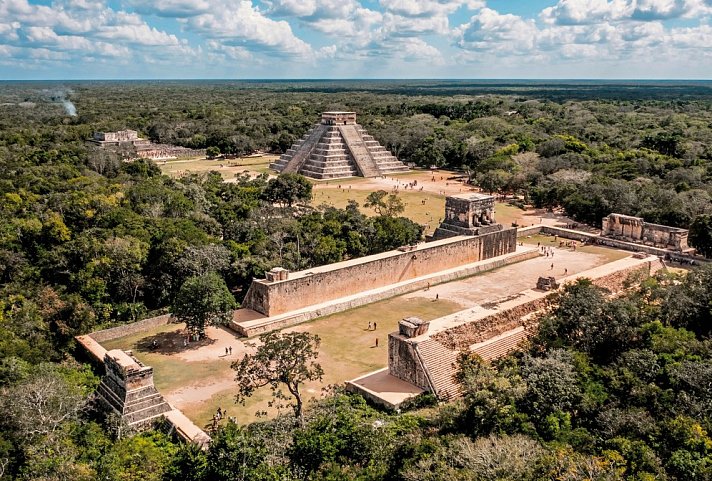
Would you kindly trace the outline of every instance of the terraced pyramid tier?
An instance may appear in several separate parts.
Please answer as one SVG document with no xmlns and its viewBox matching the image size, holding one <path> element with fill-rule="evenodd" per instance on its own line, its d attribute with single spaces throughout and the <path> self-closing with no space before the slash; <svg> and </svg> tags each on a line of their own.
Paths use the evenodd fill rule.
<svg viewBox="0 0 712 481">
<path fill-rule="evenodd" d="M 320 123 L 311 129 L 276 161 L 269 167 L 281 173 L 294 172 L 316 179 L 330 179 L 356 176 L 373 177 L 394 173 L 408 171 L 407 167 L 382 146 L 356 122 L 356 114 L 352 112 L 324 112 Z"/>
</svg>

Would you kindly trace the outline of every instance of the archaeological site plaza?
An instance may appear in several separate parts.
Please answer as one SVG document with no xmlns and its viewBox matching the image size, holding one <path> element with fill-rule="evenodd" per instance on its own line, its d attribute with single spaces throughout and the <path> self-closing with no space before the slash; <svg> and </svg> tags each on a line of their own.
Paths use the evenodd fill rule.
<svg viewBox="0 0 712 481">
<path fill-rule="evenodd" d="M 316 179 L 332 179 L 356 176 L 373 177 L 408 171 L 408 167 L 397 159 L 356 122 L 356 112 L 324 112 L 320 123 L 314 126 L 270 167 L 276 171 L 284 173 L 294 172 Z"/>
<path fill-rule="evenodd" d="M 387 362 L 374 372 L 363 371 L 355 380 L 341 379 L 350 391 L 359 393 L 372 402 L 393 409 L 420 393 L 430 392 L 443 401 L 457 397 L 460 392 L 455 379 L 458 355 L 463 351 L 476 353 L 486 361 L 503 356 L 523 343 L 537 325 L 538 316 L 552 305 L 557 291 L 583 277 L 614 293 L 623 289 L 626 283 L 639 281 L 664 267 L 664 257 L 690 255 L 686 242 L 687 231 L 644 223 L 641 219 L 613 214 L 604 220 L 602 232 L 594 233 L 550 225 L 536 225 L 526 228 L 506 227 L 496 222 L 494 197 L 482 194 L 470 193 L 446 197 L 444 216 L 433 240 L 366 257 L 358 258 L 297 272 L 275 266 L 261 279 L 254 279 L 240 309 L 236 310 L 228 327 L 233 344 L 268 331 L 296 325 L 389 299 L 425 299 L 429 302 L 450 302 L 460 308 L 427 320 L 402 308 L 396 313 L 400 320 L 394 332 L 383 332 L 383 348 L 388 350 Z M 170 324 L 170 314 L 78 337 L 95 361 L 104 365 L 105 371 L 99 392 L 107 408 L 119 413 L 128 425 L 139 428 L 163 415 L 183 437 L 203 443 L 210 438 L 154 387 L 152 368 L 143 364 L 131 351 L 104 348 L 102 344 Z M 320 125 L 304 141 L 314 144 L 306 149 L 294 148 L 291 159 L 283 163 L 283 170 L 300 171 L 301 167 L 313 168 L 312 158 L 328 164 L 332 146 L 338 143 L 344 165 L 365 175 L 348 146 L 347 136 L 357 132 L 362 143 L 369 139 L 356 123 L 354 113 L 326 112 Z M 364 312 L 363 324 L 384 323 Z M 379 164 L 370 156 L 371 168 Z M 350 129 L 345 136 L 340 128 Z"/>
</svg>

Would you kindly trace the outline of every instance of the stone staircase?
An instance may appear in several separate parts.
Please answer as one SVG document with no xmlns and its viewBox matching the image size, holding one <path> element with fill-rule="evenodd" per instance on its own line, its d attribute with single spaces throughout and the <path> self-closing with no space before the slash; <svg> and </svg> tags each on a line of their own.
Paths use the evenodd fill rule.
<svg viewBox="0 0 712 481">
<path fill-rule="evenodd" d="M 381 175 L 403 172 L 407 172 L 409 170 L 407 166 L 396 158 L 371 135 L 367 134 L 366 130 L 359 125 L 355 125 L 356 129 L 363 140 Z"/>
<path fill-rule="evenodd" d="M 163 415 L 172 409 L 153 385 L 149 386 L 145 386 L 134 390 L 124 392 L 121 387 L 117 385 L 113 385 L 110 379 L 104 378 L 97 388 L 97 392 L 105 402 L 120 414 L 129 427 L 136 428 L 144 427 L 151 424 L 153 420 Z"/>
<path fill-rule="evenodd" d="M 362 176 L 367 177 L 374 177 L 382 175 L 376 163 L 364 141 L 360 132 L 356 129 L 356 125 L 344 125 L 338 127 L 342 137 L 354 160 Z"/>
<path fill-rule="evenodd" d="M 432 390 L 440 400 L 446 400 L 456 398 L 461 396 L 461 389 L 454 377 L 457 371 L 457 363 L 458 353 L 447 348 L 433 339 L 427 339 L 417 344 L 416 350 L 429 380 L 431 385 Z"/>
<path fill-rule="evenodd" d="M 329 179 L 349 177 L 358 175 L 358 171 L 355 163 L 343 140 L 337 126 L 329 126 L 325 133 L 316 145 L 309 157 L 302 167 L 300 173 L 309 177 L 320 179 Z"/>
<path fill-rule="evenodd" d="M 317 144 L 327 130 L 327 125 L 319 124 L 312 129 L 301 139 L 294 144 L 286 153 L 282 155 L 278 161 L 270 165 L 270 167 L 282 173 L 294 173 L 298 172 L 309 157 Z"/>
<path fill-rule="evenodd" d="M 417 344 L 416 351 L 430 384 L 432 392 L 441 400 L 448 400 L 462 396 L 461 387 L 456 380 L 458 352 L 449 349 L 433 339 L 427 339 Z M 529 335 L 528 331 L 521 326 L 472 346 L 471 350 L 477 354 L 485 361 L 491 361 L 502 357 L 519 348 Z"/>
<path fill-rule="evenodd" d="M 296 142 L 276 161 L 269 167 L 281 173 L 298 172 L 308 177 L 319 179 L 333 179 L 357 176 L 372 177 L 408 171 L 408 167 L 397 159 L 359 125 L 354 123 L 344 124 L 326 124 L 322 123 L 315 126 Z"/>
<path fill-rule="evenodd" d="M 521 326 L 494 337 L 482 342 L 476 344 L 471 347 L 471 350 L 480 356 L 483 360 L 488 361 L 500 358 L 515 350 L 529 337 L 529 332 Z"/>
</svg>

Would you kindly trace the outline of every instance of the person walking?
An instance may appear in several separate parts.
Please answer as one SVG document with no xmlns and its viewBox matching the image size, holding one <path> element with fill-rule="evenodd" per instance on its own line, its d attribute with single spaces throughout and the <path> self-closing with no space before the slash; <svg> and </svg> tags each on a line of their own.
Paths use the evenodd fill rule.
<svg viewBox="0 0 712 481">
<path fill-rule="evenodd" d="M 369 332 L 371 329 L 372 331 L 372 324 L 369 320 L 368 327 Z"/>
</svg>

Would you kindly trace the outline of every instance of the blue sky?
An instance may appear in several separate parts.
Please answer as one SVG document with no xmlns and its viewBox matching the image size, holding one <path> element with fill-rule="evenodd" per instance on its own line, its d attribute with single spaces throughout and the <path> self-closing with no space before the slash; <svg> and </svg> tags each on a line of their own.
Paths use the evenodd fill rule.
<svg viewBox="0 0 712 481">
<path fill-rule="evenodd" d="M 712 73 L 712 0 L 239 0 L 0 0 L 0 79 L 227 78 L 571 78 L 711 79 Z"/>
</svg>

